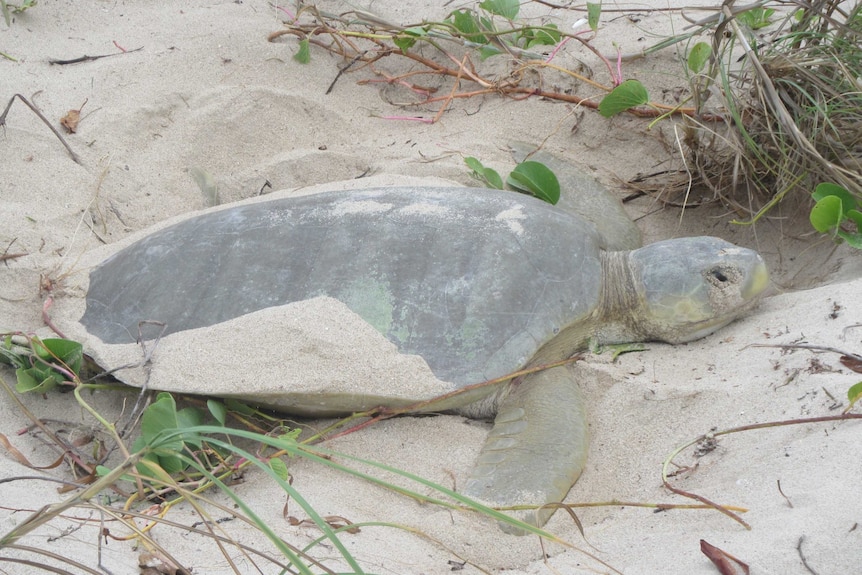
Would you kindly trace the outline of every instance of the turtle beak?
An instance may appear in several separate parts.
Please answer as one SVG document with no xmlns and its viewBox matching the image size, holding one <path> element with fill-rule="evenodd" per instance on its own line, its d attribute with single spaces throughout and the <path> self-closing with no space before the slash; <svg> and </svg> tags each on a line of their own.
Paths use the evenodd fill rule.
<svg viewBox="0 0 862 575">
<path fill-rule="evenodd" d="M 769 275 L 765 264 L 758 254 L 758 259 L 754 266 L 749 271 L 745 280 L 741 294 L 745 301 L 755 300 L 760 296 L 768 285 L 769 281 Z"/>
</svg>

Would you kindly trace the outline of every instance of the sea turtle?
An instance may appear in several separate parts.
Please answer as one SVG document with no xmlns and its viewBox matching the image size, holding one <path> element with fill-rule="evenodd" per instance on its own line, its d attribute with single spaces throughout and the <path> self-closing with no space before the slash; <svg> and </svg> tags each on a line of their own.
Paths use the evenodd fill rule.
<svg viewBox="0 0 862 575">
<path fill-rule="evenodd" d="M 335 302 L 363 321 L 338 323 L 333 329 L 350 335 L 367 323 L 401 354 L 421 361 L 441 384 L 438 392 L 463 388 L 529 367 L 549 364 L 585 349 L 590 338 L 602 344 L 654 340 L 677 343 L 703 337 L 743 314 L 755 304 L 769 280 L 760 255 L 713 237 L 674 238 L 631 251 L 604 251 L 599 233 L 586 220 L 524 194 L 496 190 L 407 186 L 332 192 L 271 200 L 203 213 L 157 231 L 115 253 L 92 270 L 86 294 L 86 309 L 78 324 L 91 349 L 102 351 L 162 335 L 152 359 L 154 370 L 173 348 L 194 346 L 192 356 L 212 343 L 189 343 L 192 332 L 209 336 L 230 323 L 236 340 L 250 340 L 244 331 L 262 324 L 264 311 L 302 308 L 318 301 Z M 479 388 L 428 407 L 480 418 L 497 418 L 462 492 L 493 505 L 542 504 L 561 501 L 582 472 L 587 450 L 587 427 L 580 390 L 569 368 L 564 365 Z M 298 414 L 325 415 L 363 410 L 380 405 L 406 405 L 432 396 L 406 376 L 384 379 L 383 389 L 342 391 L 324 381 L 312 392 L 301 386 L 310 373 L 292 370 L 288 353 L 256 346 L 268 337 L 252 336 L 256 350 L 252 363 L 274 354 L 281 373 L 267 381 L 252 381 L 228 360 L 218 364 L 215 375 L 201 376 L 195 368 L 163 375 L 149 387 L 175 391 L 230 395 Z M 315 365 L 333 354 L 318 342 L 312 351 Z M 554 510 L 547 509 L 524 519 L 542 525 Z M 312 315 L 304 323 L 326 323 L 326 317 Z M 293 320 L 280 318 L 271 330 Z M 228 357 L 227 348 L 214 355 Z"/>
</svg>

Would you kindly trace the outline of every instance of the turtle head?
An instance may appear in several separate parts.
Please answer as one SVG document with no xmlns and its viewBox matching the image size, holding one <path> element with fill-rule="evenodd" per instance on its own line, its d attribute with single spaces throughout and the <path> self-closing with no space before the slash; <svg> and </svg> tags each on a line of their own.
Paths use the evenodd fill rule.
<svg viewBox="0 0 862 575">
<path fill-rule="evenodd" d="M 629 327 L 643 339 L 678 343 L 690 341 L 706 336 L 744 314 L 756 304 L 768 284 L 768 272 L 760 255 L 754 251 L 736 246 L 719 238 L 709 237 L 694 237 L 669 240 L 655 243 L 628 253 L 628 273 L 631 280 L 629 297 L 635 293 L 638 301 L 628 301 L 630 311 Z"/>
</svg>

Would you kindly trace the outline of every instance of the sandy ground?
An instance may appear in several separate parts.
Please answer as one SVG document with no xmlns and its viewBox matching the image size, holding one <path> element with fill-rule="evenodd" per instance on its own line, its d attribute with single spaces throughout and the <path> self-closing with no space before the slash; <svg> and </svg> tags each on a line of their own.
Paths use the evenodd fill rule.
<svg viewBox="0 0 862 575">
<path fill-rule="evenodd" d="M 317 49 L 306 67 L 292 61 L 296 40 L 265 41 L 284 15 L 262 0 L 172 3 L 104 1 L 74 4 L 43 0 L 7 28 L 0 24 L 0 50 L 19 60 L 0 59 L 0 97 L 28 96 L 53 122 L 86 101 L 77 133 L 66 137 L 82 161 L 76 164 L 45 126 L 20 101 L 12 105 L 0 143 L 0 248 L 25 255 L 0 265 L 0 330 L 44 331 L 40 310 L 49 287 L 57 296 L 87 274 L 87 251 L 120 241 L 149 226 L 206 207 L 189 169 L 199 167 L 215 178 L 223 204 L 255 196 L 267 180 L 278 191 L 373 175 L 377 182 L 396 183 L 409 176 L 471 183 L 461 156 L 475 156 L 503 172 L 512 164 L 504 145 L 512 139 L 537 143 L 624 195 L 615 182 L 680 165 L 670 122 L 648 130 L 646 120 L 623 116 L 611 120 L 559 103 L 491 97 L 456 102 L 436 125 L 383 118 L 394 114 L 433 117 L 437 108 L 396 109 L 388 101 L 406 96 L 390 87 L 358 86 L 369 74 L 344 75 L 326 95 L 341 62 Z M 645 353 L 625 355 L 614 364 L 601 357 L 592 360 L 596 376 L 585 382 L 593 441 L 586 470 L 567 502 L 689 503 L 661 486 L 661 464 L 674 449 L 707 432 L 763 422 L 836 415 L 846 406 L 846 389 L 860 378 L 839 364 L 837 354 L 752 345 L 803 343 L 860 351 L 859 256 L 812 239 L 806 227 L 779 210 L 755 228 L 730 226 L 720 206 L 696 208 L 684 216 L 643 199 L 630 204 L 647 241 L 695 233 L 719 235 L 762 252 L 773 274 L 773 293 L 751 316 L 702 341 L 683 346 L 650 345 Z M 750 531 L 714 510 L 655 511 L 624 504 L 578 510 L 589 543 L 560 512 L 547 526 L 563 540 L 590 551 L 624 574 L 718 573 L 698 548 L 702 538 L 749 563 L 755 574 L 851 574 L 862 570 L 862 505 L 858 496 L 862 471 L 858 422 L 833 422 L 777 427 L 721 436 L 710 451 L 684 450 L 675 460 L 673 484 L 720 503 L 744 507 Z M 305 461 L 291 463 L 294 484 L 322 514 L 405 525 L 419 532 L 372 526 L 342 539 L 367 572 L 443 574 L 464 563 L 463 573 L 611 573 L 575 549 L 502 534 L 490 520 L 422 505 Z M 329 448 L 392 465 L 451 487 L 463 481 L 489 426 L 454 416 L 394 419 L 328 444 Z M 685 24 L 678 17 L 605 2 L 608 12 L 596 45 L 608 53 L 616 42 L 628 53 Z M 92 522 L 59 519 L 20 541 L 95 568 L 98 562 L 98 513 L 78 511 Z M 283 515 L 284 495 L 261 475 L 251 471 L 235 489 L 280 536 L 300 546 L 318 537 L 314 527 L 290 526 Z M 0 533 L 5 534 L 40 506 L 63 500 L 52 484 L 30 478 L 1 484 Z M 231 573 L 227 560 L 204 539 L 165 529 L 153 535 L 195 573 Z M 684 85 L 682 66 L 671 51 L 625 67 L 663 99 Z M 70 395 L 21 398 L 30 411 L 68 430 L 95 426 Z M 54 459 L 35 436 L 15 434 L 29 423 L 18 406 L 5 395 L 0 400 L 0 432 L 36 463 Z M 391 22 L 443 17 L 448 9 L 431 2 L 404 3 L 386 0 L 369 7 Z M 101 547 L 102 561 L 113 573 L 136 573 L 139 551 L 130 543 L 112 541 Z M 122 397 L 100 395 L 92 400 L 111 419 L 122 417 Z M 573 46 L 558 57 L 568 66 L 580 59 L 604 74 L 593 54 Z M 531 16 L 551 15 L 565 25 L 581 15 L 534 4 L 525 8 Z M 33 568 L 5 561 L 30 554 L 0 549 L 0 572 L 31 573 Z M 37 475 L 5 455 L 0 458 L 1 478 Z M 64 66 L 50 65 L 47 60 L 118 53 L 118 45 L 130 53 Z M 225 528 L 237 539 L 266 549 L 259 536 L 234 522 Z M 187 525 L 197 520 L 191 509 L 178 509 L 171 518 Z M 336 550 L 318 547 L 316 555 L 336 567 Z M 237 557 L 238 572 L 258 572 L 247 558 Z M 64 466 L 41 474 L 68 478 Z M 326 2 L 325 9 L 344 12 L 345 4 Z M 260 562 L 260 572 L 277 572 L 272 565 Z M 15 376 L 6 368 L 0 374 L 9 383 Z"/>
</svg>

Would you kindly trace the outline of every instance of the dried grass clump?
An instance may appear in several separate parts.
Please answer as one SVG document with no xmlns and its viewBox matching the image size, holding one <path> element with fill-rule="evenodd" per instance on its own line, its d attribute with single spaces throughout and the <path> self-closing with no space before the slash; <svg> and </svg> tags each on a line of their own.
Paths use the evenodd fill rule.
<svg viewBox="0 0 862 575">
<path fill-rule="evenodd" d="M 707 74 L 693 80 L 700 111 L 707 112 L 705 104 L 711 97 L 710 110 L 723 109 L 726 121 L 722 129 L 694 121 L 686 122 L 683 139 L 695 179 L 736 210 L 756 220 L 783 198 L 794 192 L 810 193 L 819 182 L 831 182 L 841 185 L 862 201 L 862 6 L 858 1 L 847 11 L 847 2 L 820 0 L 797 10 L 790 10 L 778 30 L 763 42 L 731 16 L 730 3 L 725 3 L 713 40 L 713 62 Z M 786 8 L 796 8 L 796 2 L 778 2 Z"/>
</svg>

